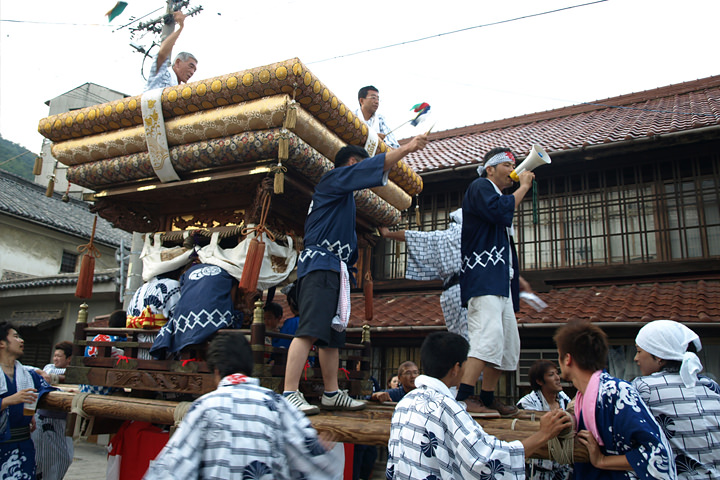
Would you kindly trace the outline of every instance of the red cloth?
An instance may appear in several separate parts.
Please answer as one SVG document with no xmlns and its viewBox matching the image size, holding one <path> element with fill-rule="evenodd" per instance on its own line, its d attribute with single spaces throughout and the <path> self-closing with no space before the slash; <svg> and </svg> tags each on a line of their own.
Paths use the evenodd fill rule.
<svg viewBox="0 0 720 480">
<path fill-rule="evenodd" d="M 345 456 L 345 463 L 344 467 L 343 480 L 353 480 L 354 449 L 354 444 L 348 443 L 343 444 Z"/>
<path fill-rule="evenodd" d="M 120 466 L 120 479 L 125 480 L 141 480 L 149 466 L 149 462 L 155 459 L 169 439 L 169 433 L 147 422 L 133 421 L 126 421 L 121 427 L 110 443 L 111 448 L 110 455 L 120 455 L 122 458 Z"/>
</svg>

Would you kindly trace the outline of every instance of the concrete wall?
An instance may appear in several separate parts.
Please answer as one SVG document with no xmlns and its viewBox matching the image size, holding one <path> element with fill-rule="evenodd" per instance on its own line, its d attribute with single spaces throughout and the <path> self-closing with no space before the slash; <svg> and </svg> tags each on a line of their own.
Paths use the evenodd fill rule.
<svg viewBox="0 0 720 480">
<path fill-rule="evenodd" d="M 0 215 L 0 279 L 5 270 L 37 276 L 47 276 L 59 274 L 63 251 L 77 254 L 77 247 L 88 243 L 89 239 L 70 235 L 5 215 Z M 100 270 L 113 268 L 117 267 L 114 248 L 94 243 L 103 256 L 96 258 L 96 269 Z M 75 270 L 79 270 L 79 260 Z"/>
</svg>

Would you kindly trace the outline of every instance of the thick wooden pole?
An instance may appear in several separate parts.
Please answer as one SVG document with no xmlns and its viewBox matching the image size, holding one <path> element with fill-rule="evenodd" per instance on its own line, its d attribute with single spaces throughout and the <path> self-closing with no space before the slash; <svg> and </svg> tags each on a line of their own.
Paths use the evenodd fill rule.
<svg viewBox="0 0 720 480">
<path fill-rule="evenodd" d="M 326 431 L 332 433 L 338 442 L 371 445 L 386 446 L 390 435 L 390 422 L 393 407 L 385 405 L 369 405 L 367 409 L 356 412 L 330 412 L 308 417 L 314 427 L 319 431 Z M 114 419 L 143 421 L 161 424 L 173 425 L 176 402 L 126 397 L 90 395 L 85 400 L 82 408 L 88 415 Z M 506 419 L 488 419 L 476 418 L 486 432 L 504 441 L 523 440 L 539 430 L 539 421 Z M 39 404 L 40 408 L 70 412 L 74 393 L 50 392 L 42 398 Z M 574 460 L 580 462 L 588 461 L 587 450 L 575 440 Z M 544 447 L 536 452 L 534 458 L 549 458 L 548 449 Z"/>
</svg>

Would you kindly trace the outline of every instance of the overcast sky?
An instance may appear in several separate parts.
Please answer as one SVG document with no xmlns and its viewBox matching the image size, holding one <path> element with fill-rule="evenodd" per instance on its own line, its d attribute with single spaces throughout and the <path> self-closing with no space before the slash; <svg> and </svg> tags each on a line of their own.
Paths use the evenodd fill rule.
<svg viewBox="0 0 720 480">
<path fill-rule="evenodd" d="M 357 89 L 371 83 L 380 89 L 381 110 L 392 128 L 410 118 L 410 107 L 420 102 L 430 103 L 437 131 L 561 107 L 719 74 L 717 20 L 720 16 L 720 0 L 610 0 L 573 8 L 586 2 L 569 0 L 374 1 L 350 2 L 323 0 L 248 1 L 244 0 L 192 0 L 191 6 L 202 5 L 205 11 L 188 20 L 174 51 L 192 51 L 200 59 L 194 81 L 297 57 L 350 108 L 357 107 Z M 131 39 L 130 29 L 119 27 L 166 4 L 163 0 L 128 0 L 126 11 L 109 25 L 104 15 L 116 0 L 50 0 L 2 1 L 0 12 L 0 135 L 39 153 L 43 138 L 36 132 L 39 119 L 48 115 L 44 102 L 89 81 L 132 95 L 140 94 L 145 83 L 141 75 L 142 55 L 131 49 L 130 41 L 148 47 L 152 35 Z M 409 125 L 398 132 L 399 139 L 415 133 Z M 401 45 L 354 55 L 349 54 L 395 44 Z"/>
</svg>

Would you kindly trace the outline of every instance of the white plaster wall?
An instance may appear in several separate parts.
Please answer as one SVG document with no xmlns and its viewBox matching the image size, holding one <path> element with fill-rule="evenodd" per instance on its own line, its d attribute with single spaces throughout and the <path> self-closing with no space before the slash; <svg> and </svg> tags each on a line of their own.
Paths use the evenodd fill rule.
<svg viewBox="0 0 720 480">
<path fill-rule="evenodd" d="M 89 239 L 84 239 L 48 229 L 41 226 L 0 214 L 0 279 L 5 270 L 39 276 L 55 275 L 59 273 L 63 251 L 77 253 L 77 247 L 88 243 Z M 103 256 L 96 258 L 96 269 L 105 269 L 118 267 L 115 258 L 115 249 L 94 243 Z M 80 270 L 78 264 L 75 271 Z"/>
</svg>

